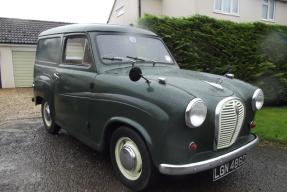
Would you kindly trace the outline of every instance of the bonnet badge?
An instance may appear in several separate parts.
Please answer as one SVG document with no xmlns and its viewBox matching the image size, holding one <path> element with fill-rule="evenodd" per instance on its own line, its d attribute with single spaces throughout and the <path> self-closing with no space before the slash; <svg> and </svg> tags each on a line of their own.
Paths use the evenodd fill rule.
<svg viewBox="0 0 287 192">
<path fill-rule="evenodd" d="M 220 90 L 224 90 L 224 89 L 221 84 L 211 82 L 207 81 L 203 81 L 206 83 Z"/>
</svg>

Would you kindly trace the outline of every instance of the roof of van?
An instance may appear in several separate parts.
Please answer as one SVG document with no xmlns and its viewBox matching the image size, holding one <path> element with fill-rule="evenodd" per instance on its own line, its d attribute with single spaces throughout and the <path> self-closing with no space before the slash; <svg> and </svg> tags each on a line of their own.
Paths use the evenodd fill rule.
<svg viewBox="0 0 287 192">
<path fill-rule="evenodd" d="M 131 33 L 135 33 L 149 35 L 156 35 L 156 34 L 150 31 L 135 27 L 129 26 L 118 25 L 104 24 L 70 24 L 72 25 L 67 25 L 54 28 L 42 32 L 39 36 L 44 36 L 49 35 L 66 33 L 83 32 L 97 31 L 110 32 L 116 32 Z"/>
</svg>

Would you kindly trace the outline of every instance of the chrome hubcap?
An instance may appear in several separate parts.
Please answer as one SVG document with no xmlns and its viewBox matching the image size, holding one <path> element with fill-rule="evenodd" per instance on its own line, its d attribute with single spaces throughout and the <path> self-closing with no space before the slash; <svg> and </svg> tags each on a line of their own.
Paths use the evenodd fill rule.
<svg viewBox="0 0 287 192">
<path fill-rule="evenodd" d="M 130 138 L 126 137 L 122 137 L 117 141 L 115 149 L 115 156 L 117 165 L 122 174 L 128 179 L 131 180 L 135 180 L 139 178 L 141 174 L 142 170 L 142 160 L 140 152 L 137 146 Z"/>
<path fill-rule="evenodd" d="M 48 102 L 45 102 L 43 112 L 45 124 L 49 127 L 51 127 L 52 123 L 50 108 Z"/>
<path fill-rule="evenodd" d="M 120 161 L 125 169 L 126 169 L 130 171 L 131 171 L 135 169 L 136 161 L 136 156 L 134 152 L 130 146 L 123 146 L 123 147 L 120 152 Z"/>
</svg>

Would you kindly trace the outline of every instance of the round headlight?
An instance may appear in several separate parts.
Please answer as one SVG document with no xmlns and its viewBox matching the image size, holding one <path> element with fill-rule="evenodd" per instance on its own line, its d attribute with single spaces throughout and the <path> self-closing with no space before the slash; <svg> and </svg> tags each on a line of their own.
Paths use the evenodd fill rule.
<svg viewBox="0 0 287 192">
<path fill-rule="evenodd" d="M 264 95 L 262 90 L 261 89 L 257 89 L 254 93 L 252 99 L 252 107 L 254 111 L 259 110 L 261 109 L 264 103 Z"/>
<path fill-rule="evenodd" d="M 201 126 L 205 120 L 207 113 L 207 108 L 204 102 L 199 98 L 195 98 L 189 103 L 186 109 L 185 116 L 186 125 L 189 127 L 194 128 Z"/>
</svg>

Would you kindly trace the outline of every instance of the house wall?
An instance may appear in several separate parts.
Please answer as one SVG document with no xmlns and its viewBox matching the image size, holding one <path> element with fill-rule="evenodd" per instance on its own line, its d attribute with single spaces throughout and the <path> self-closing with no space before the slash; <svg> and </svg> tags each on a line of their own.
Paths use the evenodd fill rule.
<svg viewBox="0 0 287 192">
<path fill-rule="evenodd" d="M 215 0 L 199 0 L 201 1 L 196 1 L 196 13 L 220 19 L 230 20 L 236 22 L 250 22 L 261 21 L 267 23 L 275 23 L 280 24 L 287 25 L 287 3 L 282 2 L 280 1 L 276 1 L 275 4 L 276 8 L 275 9 L 275 21 L 273 22 L 267 21 L 263 21 L 262 18 L 262 4 L 263 0 L 239 0 L 239 16 L 229 15 L 218 13 L 214 10 L 214 4 Z"/>
<path fill-rule="evenodd" d="M 10 48 L 8 47 L 0 47 L 0 52 L 1 58 L 0 56 L 1 70 L 1 78 L 2 88 L 11 88 L 15 87 L 13 69 L 12 56 L 12 52 Z"/>
<path fill-rule="evenodd" d="M 280 24 L 287 25 L 287 0 L 284 4 L 284 2 L 281 2 L 277 1 L 276 4 L 275 18 L 275 22 Z"/>
<path fill-rule="evenodd" d="M 163 0 L 142 0 L 142 4 L 141 7 L 142 5 L 141 11 L 142 9 L 142 15 L 143 17 L 145 13 L 146 13 L 154 15 L 162 15 L 162 4 Z"/>
<path fill-rule="evenodd" d="M 120 24 L 125 25 L 136 24 L 136 21 L 137 23 L 139 13 L 138 12 L 138 0 L 116 0 L 115 4 L 110 17 L 109 24 Z M 118 16 L 116 10 L 121 7 L 122 6 L 123 6 L 124 12 L 122 15 Z"/>
<path fill-rule="evenodd" d="M 1 74 L 1 78 L 2 88 L 15 88 L 14 73 L 13 64 L 12 51 L 36 51 L 36 46 L 34 45 L 16 45 L 4 44 L 0 44 L 0 54 Z"/>
<path fill-rule="evenodd" d="M 178 17 L 194 15 L 196 13 L 196 9 L 195 4 L 197 0 L 163 0 L 162 5 L 162 14 L 167 16 Z M 201 0 L 199 1 L 203 1 L 205 0 Z"/>
<path fill-rule="evenodd" d="M 287 25 L 287 0 L 284 2 L 280 1 L 276 1 L 275 16 L 274 22 L 266 21 L 262 21 L 262 6 L 263 0 L 239 0 L 239 15 L 229 15 L 216 12 L 214 8 L 214 4 L 215 0 L 142 0 L 142 14 L 147 13 L 157 15 L 163 15 L 175 17 L 184 17 L 191 16 L 196 14 L 205 15 L 219 19 L 230 20 L 236 22 L 248 22 L 261 21 L 266 23 Z M 125 0 L 126 9 L 126 13 L 120 17 L 116 17 L 115 14 L 116 4 L 109 23 L 122 24 L 129 24 L 131 23 L 136 24 L 138 17 L 138 0 Z M 116 3 L 117 3 L 124 0 L 117 0 Z"/>
</svg>

